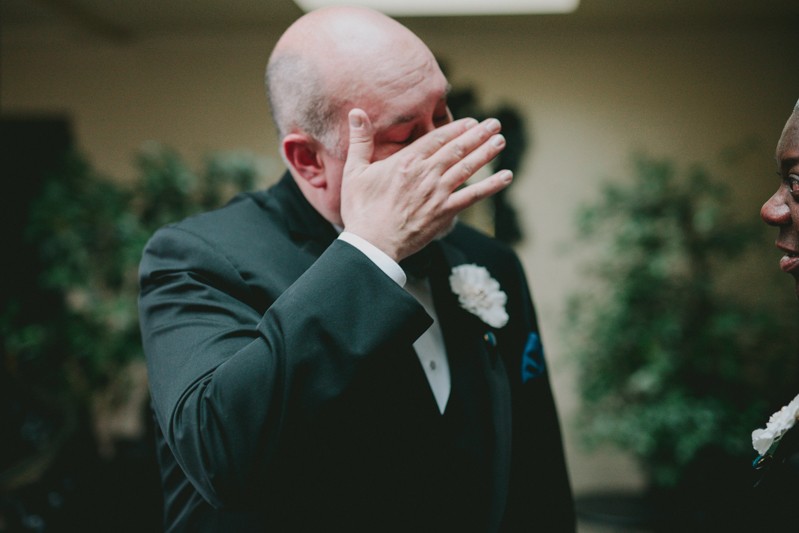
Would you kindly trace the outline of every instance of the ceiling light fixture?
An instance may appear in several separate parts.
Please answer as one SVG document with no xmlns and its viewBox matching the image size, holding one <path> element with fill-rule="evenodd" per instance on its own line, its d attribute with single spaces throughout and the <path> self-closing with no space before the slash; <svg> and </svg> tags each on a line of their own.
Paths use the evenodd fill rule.
<svg viewBox="0 0 799 533">
<path fill-rule="evenodd" d="M 376 10 L 391 16 L 447 16 L 470 15 L 528 14 L 541 14 L 570 13 L 577 9 L 580 0 L 350 0 L 347 4 L 372 8 Z M 323 7 L 341 4 L 341 0 L 294 0 L 306 12 Z"/>
</svg>

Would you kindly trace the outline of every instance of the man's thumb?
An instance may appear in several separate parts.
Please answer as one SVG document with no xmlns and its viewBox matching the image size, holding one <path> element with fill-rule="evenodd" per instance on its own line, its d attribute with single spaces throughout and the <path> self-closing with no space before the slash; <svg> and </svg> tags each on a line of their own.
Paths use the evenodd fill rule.
<svg viewBox="0 0 799 533">
<path fill-rule="evenodd" d="M 371 162 L 371 158 L 373 154 L 373 134 L 371 124 L 367 115 L 363 110 L 355 108 L 351 110 L 348 115 L 349 131 L 349 147 L 347 159 L 347 164 L 359 167 L 367 165 Z"/>
</svg>

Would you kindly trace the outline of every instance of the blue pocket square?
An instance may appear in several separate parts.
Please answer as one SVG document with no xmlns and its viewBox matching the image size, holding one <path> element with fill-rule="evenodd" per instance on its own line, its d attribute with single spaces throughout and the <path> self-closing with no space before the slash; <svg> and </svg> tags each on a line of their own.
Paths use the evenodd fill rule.
<svg viewBox="0 0 799 533">
<path fill-rule="evenodd" d="M 539 335 L 535 332 L 531 332 L 528 337 L 521 360 L 521 378 L 523 384 L 530 380 L 535 378 L 544 373 L 546 367 L 544 359 L 543 348 Z"/>
</svg>

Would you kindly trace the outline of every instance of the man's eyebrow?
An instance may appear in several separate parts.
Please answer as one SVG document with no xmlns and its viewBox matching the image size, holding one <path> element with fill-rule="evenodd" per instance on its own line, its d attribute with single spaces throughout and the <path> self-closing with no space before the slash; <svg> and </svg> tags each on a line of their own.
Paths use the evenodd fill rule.
<svg viewBox="0 0 799 533">
<path fill-rule="evenodd" d="M 415 115 L 401 115 L 396 117 L 389 123 L 388 127 L 391 127 L 411 122 L 416 118 Z"/>
<path fill-rule="evenodd" d="M 389 123 L 388 127 L 391 127 L 407 123 L 416 119 L 416 115 L 407 114 L 405 115 L 400 115 L 396 117 Z M 451 84 L 447 83 L 443 94 L 440 100 L 445 100 L 452 90 Z"/>
</svg>

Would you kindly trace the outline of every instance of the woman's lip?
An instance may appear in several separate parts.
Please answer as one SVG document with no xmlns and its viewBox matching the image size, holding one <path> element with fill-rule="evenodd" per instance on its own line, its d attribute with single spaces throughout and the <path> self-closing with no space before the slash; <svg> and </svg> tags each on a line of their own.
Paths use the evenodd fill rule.
<svg viewBox="0 0 799 533">
<path fill-rule="evenodd" d="M 792 254 L 790 253 L 783 256 L 780 261 L 780 267 L 785 273 L 799 272 L 799 254 Z"/>
</svg>

